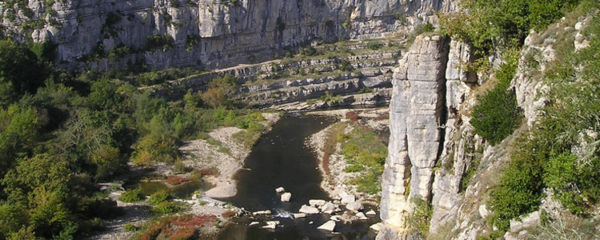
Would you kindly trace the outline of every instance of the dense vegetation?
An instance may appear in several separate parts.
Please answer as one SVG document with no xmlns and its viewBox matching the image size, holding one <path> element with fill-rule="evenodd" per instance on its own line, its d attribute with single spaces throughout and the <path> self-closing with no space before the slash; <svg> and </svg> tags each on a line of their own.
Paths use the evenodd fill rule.
<svg viewBox="0 0 600 240">
<path fill-rule="evenodd" d="M 0 40 L 0 126 L 0 239 L 67 239 L 80 238 L 102 227 L 103 220 L 112 217 L 107 213 L 118 213 L 114 202 L 106 199 L 104 194 L 97 187 L 97 182 L 110 180 L 119 175 L 127 172 L 127 164 L 150 165 L 156 162 L 176 164 L 181 158 L 178 148 L 185 139 L 205 137 L 207 131 L 219 126 L 237 126 L 244 129 L 251 129 L 250 133 L 238 137 L 255 139 L 262 129 L 260 114 L 234 107 L 239 105 L 226 100 L 235 81 L 231 77 L 215 78 L 205 93 L 188 92 L 182 100 L 168 101 L 159 97 L 153 97 L 147 92 L 131 85 L 136 79 L 123 79 L 116 75 L 87 72 L 76 75 L 54 69 L 47 60 L 48 47 L 40 44 L 22 45 L 9 40 Z M 155 195 L 152 201 L 157 201 L 154 210 L 159 213 L 170 213 L 179 211 L 180 207 Z M 121 197 L 126 201 L 138 201 L 146 198 L 138 190 L 131 190 Z"/>
<path fill-rule="evenodd" d="M 498 143 L 511 134 L 516 126 L 521 123 L 522 115 L 518 107 L 515 93 L 509 89 L 511 81 L 516 72 L 518 63 L 518 51 L 509 51 L 505 56 L 505 61 L 496 72 L 496 77 L 497 83 L 493 89 L 478 97 L 478 101 L 473 110 L 471 123 L 475 129 L 475 133 L 481 136 L 487 140 L 493 145 Z"/>
<path fill-rule="evenodd" d="M 584 217 L 592 213 L 600 199 L 600 152 L 598 148 L 599 137 L 597 131 L 600 126 L 598 120 L 600 102 L 598 101 L 600 72 L 600 39 L 600 17 L 596 16 L 583 33 L 590 42 L 590 47 L 578 51 L 574 50 L 572 29 L 562 27 L 552 28 L 543 36 L 555 38 L 556 58 L 543 73 L 539 70 L 534 50 L 524 60 L 534 78 L 541 78 L 550 88 L 545 97 L 552 101 L 542 110 L 543 114 L 530 130 L 519 135 L 510 151 L 510 162 L 503 172 L 499 186 L 494 189 L 490 203 L 494 212 L 490 221 L 501 230 L 491 234 L 492 238 L 500 236 L 508 229 L 510 220 L 538 209 L 547 188 L 563 206 L 577 216 Z M 541 31 L 568 11 L 575 10 L 567 16 L 567 22 L 575 23 L 578 17 L 586 16 L 600 9 L 598 1 L 583 1 L 574 9 L 580 1 L 575 0 L 565 1 L 542 0 L 530 1 L 501 0 L 497 1 L 475 0 L 464 0 L 464 4 L 471 14 L 452 14 L 443 17 L 442 31 L 472 44 L 477 51 L 477 57 L 487 56 L 493 51 L 505 52 L 505 63 L 496 71 L 497 85 L 490 91 L 478 97 L 480 101 L 474 109 L 472 122 L 477 132 L 492 144 L 497 143 L 512 132 L 519 119 L 514 117 L 516 106 L 511 92 L 507 90 L 516 68 L 516 58 L 511 57 L 511 49 L 520 49 L 522 44 L 530 29 Z M 477 67 L 485 66 L 483 59 Z"/>
</svg>

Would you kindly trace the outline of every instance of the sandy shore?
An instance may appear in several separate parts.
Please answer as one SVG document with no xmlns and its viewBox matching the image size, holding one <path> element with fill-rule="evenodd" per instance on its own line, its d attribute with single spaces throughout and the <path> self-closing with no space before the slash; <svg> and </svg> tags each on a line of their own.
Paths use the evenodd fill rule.
<svg viewBox="0 0 600 240">
<path fill-rule="evenodd" d="M 232 197 L 237 194 L 236 184 L 232 177 L 243 167 L 244 161 L 252 150 L 238 141 L 234 136 L 237 133 L 245 130 L 234 127 L 223 127 L 212 131 L 208 134 L 213 141 L 199 139 L 187 142 L 180 150 L 186 156 L 184 163 L 185 165 L 196 169 L 215 168 L 220 172 L 217 176 L 212 176 L 206 179 L 209 183 L 213 184 L 214 187 L 205 192 L 206 196 L 219 199 Z M 268 132 L 272 125 L 278 121 L 280 117 L 280 113 L 262 113 L 264 120 L 263 124 Z"/>
<path fill-rule="evenodd" d="M 323 158 L 324 154 L 323 149 L 326 141 L 327 135 L 333 124 L 326 128 L 312 135 L 307 141 L 307 145 L 313 149 L 316 153 L 319 161 L 319 169 L 323 177 L 321 187 L 333 198 L 344 194 L 349 193 L 364 199 L 373 198 L 373 196 L 369 196 L 363 193 L 358 192 L 355 186 L 346 183 L 361 174 L 360 172 L 348 173 L 343 170 L 347 167 L 346 161 L 341 153 L 341 143 L 336 143 L 335 152 L 330 155 L 329 160 L 329 174 L 326 173 L 323 164 Z M 335 117 L 344 122 L 347 121 L 345 118 L 347 112 L 355 112 L 364 120 L 361 120 L 363 124 L 372 129 L 379 131 L 386 131 L 390 123 L 388 119 L 380 119 L 390 110 L 386 109 L 346 109 L 323 111 L 308 112 L 307 115 L 322 115 Z M 351 125 L 347 125 L 343 133 L 349 133 L 354 129 Z"/>
</svg>

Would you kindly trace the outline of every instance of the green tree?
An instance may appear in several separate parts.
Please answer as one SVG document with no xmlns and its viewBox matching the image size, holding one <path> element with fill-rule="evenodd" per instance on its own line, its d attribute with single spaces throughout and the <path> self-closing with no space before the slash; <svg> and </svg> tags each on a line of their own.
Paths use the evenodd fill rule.
<svg viewBox="0 0 600 240">
<path fill-rule="evenodd" d="M 0 40 L 0 105 L 6 106 L 11 102 L 16 100 L 25 93 L 33 93 L 42 85 L 47 75 L 47 71 L 43 64 L 42 65 L 34 53 L 24 46 L 16 43 L 10 40 Z"/>
</svg>

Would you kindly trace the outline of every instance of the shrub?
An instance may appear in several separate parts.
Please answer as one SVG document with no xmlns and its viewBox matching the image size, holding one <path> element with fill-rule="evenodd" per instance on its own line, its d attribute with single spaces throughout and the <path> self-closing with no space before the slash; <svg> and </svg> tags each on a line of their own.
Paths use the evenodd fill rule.
<svg viewBox="0 0 600 240">
<path fill-rule="evenodd" d="M 345 118 L 354 122 L 355 122 L 359 119 L 359 115 L 355 112 L 350 111 L 345 114 Z"/>
<path fill-rule="evenodd" d="M 174 176 L 168 176 L 166 180 L 167 183 L 173 185 L 178 185 L 185 182 L 189 181 L 190 180 L 184 177 Z"/>
<path fill-rule="evenodd" d="M 471 122 L 475 129 L 475 133 L 481 136 L 487 140 L 493 145 L 497 144 L 513 132 L 514 128 L 521 122 L 522 116 L 517 104 L 515 92 L 508 90 L 511 81 L 516 72 L 518 61 L 518 52 L 507 53 L 506 63 L 502 64 L 496 74 L 498 82 L 494 88 L 482 95 L 478 96 L 478 101 L 473 110 L 473 116 Z"/>
<path fill-rule="evenodd" d="M 138 189 L 129 190 L 123 193 L 122 194 L 119 198 L 120 201 L 125 202 L 131 203 L 135 202 L 139 202 L 143 200 L 144 200 L 145 196 L 142 194 L 142 190 L 140 188 L 136 188 Z"/>
<path fill-rule="evenodd" d="M 151 35 L 147 37 L 147 39 L 145 49 L 149 51 L 160 49 L 162 49 L 162 51 L 166 51 L 167 50 L 174 45 L 174 41 L 172 37 L 168 35 Z"/>
<path fill-rule="evenodd" d="M 161 190 L 163 191 L 158 191 L 149 196 L 149 203 L 153 205 L 156 205 L 166 201 L 170 199 L 171 197 L 169 192 L 165 190 Z"/>
<path fill-rule="evenodd" d="M 377 41 L 369 41 L 367 44 L 367 48 L 371 50 L 377 50 L 383 47 L 383 44 L 381 42 Z"/>
<path fill-rule="evenodd" d="M 237 215 L 238 214 L 234 211 L 227 211 L 223 213 L 222 216 L 226 218 L 232 217 Z"/>
<path fill-rule="evenodd" d="M 130 232 L 136 232 L 138 229 L 138 227 L 133 224 L 130 223 L 126 223 L 124 227 L 125 231 Z"/>
<path fill-rule="evenodd" d="M 192 227 L 184 227 L 186 228 L 181 228 L 176 231 L 172 236 L 167 239 L 169 240 L 183 240 L 194 239 L 195 232 L 196 230 Z"/>
<path fill-rule="evenodd" d="M 516 141 L 520 146 L 511 155 L 511 161 L 508 167 L 504 170 L 498 187 L 494 189 L 491 195 L 492 199 L 490 205 L 494 212 L 491 221 L 500 229 L 506 231 L 509 227 L 509 223 L 511 219 L 536 210 L 539 205 L 543 191 L 542 170 L 542 163 L 546 157 L 548 150 L 541 141 L 527 139 L 527 136 L 522 136 Z"/>
<path fill-rule="evenodd" d="M 176 213 L 182 210 L 182 208 L 180 204 L 176 202 L 163 201 L 155 205 L 152 210 L 156 213 L 162 215 L 167 214 L 171 214 Z"/>
<path fill-rule="evenodd" d="M 433 211 L 432 207 L 431 207 L 430 203 L 417 197 L 411 199 L 412 203 L 414 204 L 414 208 L 413 213 L 408 216 L 407 219 L 408 224 L 411 230 L 422 235 L 423 236 L 427 236 L 429 229 L 430 225 L 429 225 Z"/>
</svg>

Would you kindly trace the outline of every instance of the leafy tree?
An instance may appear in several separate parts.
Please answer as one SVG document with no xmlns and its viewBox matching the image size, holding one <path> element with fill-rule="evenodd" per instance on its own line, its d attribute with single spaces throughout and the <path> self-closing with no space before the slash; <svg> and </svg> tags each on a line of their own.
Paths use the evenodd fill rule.
<svg viewBox="0 0 600 240">
<path fill-rule="evenodd" d="M 16 105 L 12 105 L 7 109 L 0 110 L 0 176 L 2 176 L 9 168 L 13 166 L 16 157 L 28 154 L 33 148 L 36 142 L 38 135 L 38 131 L 39 126 L 36 111 L 30 108 L 26 109 L 23 109 Z"/>
<path fill-rule="evenodd" d="M 47 71 L 44 66 L 40 63 L 36 55 L 26 47 L 18 44 L 10 40 L 0 40 L 0 105 L 6 106 L 11 102 L 16 100 L 25 93 L 35 93 L 35 90 L 42 85 L 47 75 Z"/>
</svg>

